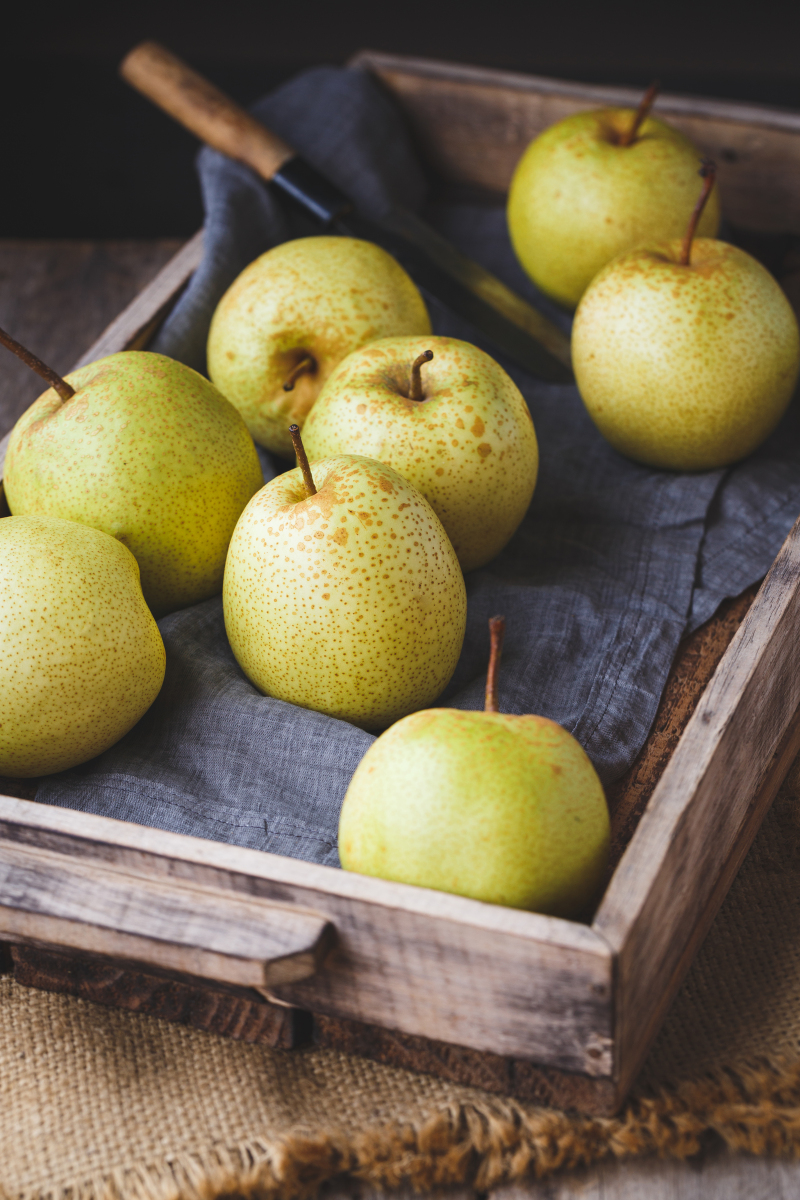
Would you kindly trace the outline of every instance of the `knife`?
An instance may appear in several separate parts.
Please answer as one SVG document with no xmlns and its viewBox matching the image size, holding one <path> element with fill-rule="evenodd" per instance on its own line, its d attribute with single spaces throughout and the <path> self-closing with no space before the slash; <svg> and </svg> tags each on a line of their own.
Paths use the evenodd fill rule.
<svg viewBox="0 0 800 1200">
<path fill-rule="evenodd" d="M 482 332 L 502 352 L 536 377 L 553 382 L 572 382 L 569 339 L 559 328 L 485 269 L 462 254 L 414 213 L 397 207 L 379 223 L 358 214 L 352 201 L 281 139 L 157 42 L 147 41 L 134 48 L 121 63 L 120 73 L 124 79 L 211 147 L 249 166 L 279 193 L 289 197 L 324 229 L 377 243 L 394 256 L 417 283 Z"/>
</svg>

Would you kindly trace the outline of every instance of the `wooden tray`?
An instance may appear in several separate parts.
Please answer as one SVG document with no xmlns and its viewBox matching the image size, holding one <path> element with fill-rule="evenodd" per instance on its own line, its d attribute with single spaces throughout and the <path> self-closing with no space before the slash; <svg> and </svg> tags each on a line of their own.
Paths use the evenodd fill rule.
<svg viewBox="0 0 800 1200">
<path fill-rule="evenodd" d="M 0 935 L 12 949 L 5 959 L 21 981 L 159 1015 L 236 1037 L 289 1048 L 310 1040 L 527 1098 L 611 1114 L 623 1099 L 800 743 L 800 527 L 794 527 L 762 587 L 732 601 L 681 647 L 647 744 L 629 774 L 611 789 L 614 871 L 591 926 L 513 910 L 262 853 L 34 803 L 35 781 L 2 781 L 8 795 L 0 796 Z M 503 193 L 520 153 L 533 135 L 566 113 L 594 105 L 636 102 L 638 93 L 366 53 L 355 61 L 378 75 L 403 106 L 438 188 Z M 665 96 L 656 107 L 718 160 L 727 215 L 741 241 L 769 262 L 791 294 L 800 268 L 795 239 L 800 232 L 800 115 L 757 107 Z M 146 344 L 200 262 L 203 236 L 198 233 L 120 316 L 80 361 Z"/>
</svg>

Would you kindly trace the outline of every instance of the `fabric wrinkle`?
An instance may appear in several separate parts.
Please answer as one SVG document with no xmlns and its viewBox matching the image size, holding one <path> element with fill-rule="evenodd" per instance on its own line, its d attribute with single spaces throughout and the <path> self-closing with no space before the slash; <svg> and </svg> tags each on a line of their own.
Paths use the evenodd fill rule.
<svg viewBox="0 0 800 1200">
<path fill-rule="evenodd" d="M 481 708 L 488 651 L 487 618 L 502 611 L 507 619 L 506 653 L 499 681 L 505 711 L 546 715 L 577 734 L 606 784 L 626 771 L 647 737 L 681 636 L 711 614 L 722 599 L 758 581 L 782 544 L 792 503 L 800 504 L 800 422 L 795 404 L 778 432 L 750 459 L 726 471 L 684 475 L 650 470 L 620 457 L 597 433 L 574 387 L 541 383 L 501 357 L 483 336 L 431 296 L 426 296 L 436 333 L 472 340 L 500 361 L 521 389 L 533 416 L 540 448 L 540 476 L 530 510 L 506 549 L 493 562 L 467 576 L 468 623 L 461 659 L 439 704 L 468 709 Z M 40 801 L 130 819 L 163 828 L 265 849 L 275 844 L 265 832 L 290 819 L 293 831 L 307 829 L 309 844 L 287 832 L 279 851 L 330 863 L 344 791 L 372 736 L 338 721 L 261 696 L 244 677 L 227 644 L 219 599 L 165 617 L 161 624 L 169 662 L 161 696 L 135 729 L 99 759 L 42 782 Z M 363 212 L 376 219 L 398 203 L 418 211 L 443 234 L 568 330 L 569 317 L 536 292 L 512 254 L 502 207 L 484 201 L 428 199 L 428 186 L 404 118 L 383 88 L 363 71 L 326 67 L 303 73 L 258 103 L 253 111 L 357 201 Z M 222 293 L 252 258 L 287 238 L 315 232 L 309 222 L 281 204 L 248 169 L 206 148 L 197 156 L 206 214 L 204 260 L 155 341 L 154 348 L 204 370 L 204 346 L 211 315 Z M 266 478 L 290 466 L 261 450 Z"/>
</svg>

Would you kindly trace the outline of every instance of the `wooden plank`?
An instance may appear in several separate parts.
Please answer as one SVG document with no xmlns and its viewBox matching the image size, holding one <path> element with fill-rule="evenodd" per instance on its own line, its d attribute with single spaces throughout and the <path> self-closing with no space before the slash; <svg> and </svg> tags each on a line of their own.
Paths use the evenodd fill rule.
<svg viewBox="0 0 800 1200">
<path fill-rule="evenodd" d="M 430 980 L 428 965 L 421 968 L 421 978 L 403 970 L 404 920 L 395 902 L 384 911 L 394 928 L 388 942 L 381 928 L 373 929 L 371 918 L 359 932 L 370 942 L 370 952 L 388 961 L 390 946 L 402 948 L 391 964 L 396 991 L 387 979 L 378 987 L 355 989 L 360 977 L 370 977 L 369 965 L 359 955 L 342 956 L 338 972 L 324 972 L 325 996 L 302 997 L 294 1003 L 315 1002 L 315 1007 L 363 1020 L 380 1020 L 412 1033 L 423 1033 L 444 1038 L 461 1035 L 471 1041 L 466 1026 L 476 1023 L 482 1028 L 477 1040 L 503 1052 L 542 1054 L 577 1070 L 586 1068 L 592 1075 L 610 1071 L 610 958 L 599 939 L 587 937 L 588 931 L 532 914 L 510 914 L 527 922 L 526 930 L 514 930 L 506 950 L 505 971 L 513 971 L 519 946 L 526 946 L 531 987 L 525 990 L 524 973 L 503 1003 L 515 1011 L 507 1034 L 498 1033 L 489 996 L 473 1015 L 473 987 L 481 988 L 484 975 L 492 980 L 492 993 L 502 988 L 502 970 L 496 980 L 492 934 L 484 932 L 473 946 L 468 926 L 459 924 L 459 937 L 439 965 L 444 987 L 453 986 L 451 958 L 468 957 L 473 969 L 457 980 L 452 1006 L 435 1015 L 426 1011 L 421 1000 Z M 106 338 L 95 344 L 84 358 L 118 349 L 158 315 L 165 293 L 176 287 L 192 263 L 191 256 L 175 269 L 174 259 L 150 289 L 146 303 L 133 305 Z M 440 928 L 429 929 L 424 913 L 412 915 L 422 947 L 420 958 L 427 962 L 438 957 Z M 576 966 L 576 996 L 572 999 L 563 991 L 573 958 Z M 535 1005 L 537 992 L 546 998 L 541 1015 L 531 1022 L 528 1010 Z M 434 909 L 460 899 L 432 893 Z M 102 820 L 82 814 L 70 814 L 81 826 Z M 380 881 L 362 880 L 368 891 L 376 885 L 393 888 Z M 552 1009 L 556 1029 L 550 1030 L 546 1013 Z M 163 841 L 164 835 L 154 834 L 154 841 Z M 386 977 L 389 964 L 379 969 Z M 234 858 L 242 853 L 230 847 Z M 562 964 L 560 956 L 564 949 L 567 956 Z M 52 812 L 44 824 L 51 824 Z"/>
<path fill-rule="evenodd" d="M 612 1074 L 612 958 L 604 941 L 587 927 L 570 922 L 362 876 L 261 852 L 166 832 L 64 809 L 51 809 L 23 800 L 0 796 L 0 862 L 26 848 L 35 859 L 53 855 L 86 861 L 93 871 L 101 867 L 152 880 L 183 881 L 197 888 L 227 889 L 238 897 L 257 896 L 275 903 L 313 910 L 336 926 L 337 943 L 322 969 L 311 979 L 277 988 L 277 998 L 296 1007 L 368 1023 L 597 1076 Z M 97 933 L 91 949 L 102 953 L 105 940 Z"/>
<path fill-rule="evenodd" d="M 0 241 L 0 264 L 9 286 L 0 288 L 0 323 L 56 369 L 65 373 L 108 354 L 144 346 L 183 290 L 202 257 L 202 230 L 159 267 L 165 250 L 171 250 L 176 243 L 165 239 L 138 247 L 138 269 L 131 261 L 131 243 L 113 243 L 100 247 L 93 243 L 51 245 L 33 242 L 19 246 Z M 0 399 L 0 481 L 11 425 L 42 391 L 42 384 L 23 363 L 4 351 Z M 103 330 L 103 314 L 118 307 L 140 280 L 155 272 L 154 276 Z M 65 333 L 71 346 L 92 343 L 76 362 L 64 345 Z M 7 515 L 0 484 L 0 516 Z"/>
<path fill-rule="evenodd" d="M 202 229 L 172 256 L 151 282 L 146 285 L 106 328 L 69 370 L 75 370 L 86 364 L 120 351 L 144 348 L 174 305 L 201 261 L 203 249 L 203 233 Z M 10 428 L 0 440 L 0 518 L 10 515 L 2 483 L 2 473 L 11 432 Z"/>
<path fill-rule="evenodd" d="M 611 814 L 611 850 L 609 868 L 610 877 L 632 837 L 646 806 L 677 746 L 702 694 L 717 668 L 735 633 L 751 606 L 760 585 L 754 585 L 738 597 L 724 601 L 713 617 L 683 641 L 668 676 L 653 725 L 646 742 L 629 771 L 606 790 Z"/>
<path fill-rule="evenodd" d="M 7 941 L 24 941 L 105 955 L 172 973 L 264 990 L 313 976 L 333 945 L 333 928 L 324 916 L 209 887 L 199 888 L 165 878 L 155 879 L 103 866 L 84 857 L 6 841 L 0 847 L 0 935 Z"/>
<path fill-rule="evenodd" d="M 512 1096 L 524 1101 L 574 1108 L 598 1115 L 611 1115 L 618 1102 L 613 1081 L 539 1066 L 525 1060 L 505 1057 L 361 1023 L 327 1016 L 314 1017 L 314 1036 L 317 1044 L 423 1073 L 433 1073 L 457 1083 Z M 637 822 L 704 689 L 758 590 L 754 587 L 736 599 L 726 602 L 715 616 L 682 643 L 647 742 L 631 771 L 611 789 L 609 797 L 612 810 L 612 857 L 616 863 L 632 835 Z M 142 991 L 142 975 L 50 954 L 44 968 L 37 973 L 26 958 L 24 980 L 31 985 L 65 991 L 92 999 L 99 993 L 94 981 L 97 972 L 113 971 L 113 988 L 107 988 L 104 975 L 99 996 L 120 995 L 120 1006 L 126 1006 L 129 992 L 134 996 L 138 1010 L 164 1015 L 161 990 Z M 185 988 L 184 1007 L 191 1002 L 200 1013 L 215 1012 L 214 1001 L 205 988 Z M 227 1005 L 240 1004 L 250 1009 L 247 1001 L 227 997 Z M 230 1028 L 236 1031 L 239 1023 L 230 1015 Z M 15 955 L 34 954 L 39 952 L 15 950 Z"/>
<path fill-rule="evenodd" d="M 455 1083 L 537 1104 L 566 1109 L 575 1109 L 591 1115 L 610 1117 L 617 1111 L 618 1103 L 614 1081 L 607 1077 L 591 1077 L 584 1074 L 544 1067 L 526 1060 L 506 1057 L 467 1047 L 410 1035 L 372 1025 L 315 1015 L 313 1019 L 313 1040 L 316 1045 L 380 1062 L 387 1065 L 424 1074 L 431 1074 Z"/>
<path fill-rule="evenodd" d="M 317 980 L 283 989 L 280 997 L 344 1019 L 383 1025 L 404 1035 L 422 1035 L 452 1046 L 467 1045 L 551 1065 L 560 1070 L 583 1071 L 605 1086 L 613 1072 L 611 1006 L 613 950 L 597 932 L 530 914 L 488 909 L 473 902 L 350 876 L 249 851 L 149 831 L 63 810 L 23 814 L 14 808 L 13 838 L 55 853 L 81 857 L 157 879 L 173 875 L 201 888 L 219 888 L 316 909 L 337 924 L 341 946 Z M 507 136 L 519 149 L 531 108 L 531 80 L 516 90 L 527 102 L 515 127 L 509 88 L 502 106 L 485 79 L 473 90 L 472 103 L 480 129 L 454 129 L 461 138 L 459 178 L 497 188 L 501 174 L 486 182 L 474 176 L 475 163 L 492 147 L 481 143 L 493 113 L 505 122 Z M 447 108 L 464 76 L 435 82 L 427 101 L 411 88 L 409 106 L 417 105 L 421 120 L 435 108 L 437 116 L 429 125 L 438 138 L 446 128 Z M 739 830 L 717 862 L 715 889 L 725 887 L 745 835 L 761 816 L 758 802 L 732 814 Z M 678 950 L 673 981 L 699 925 L 673 928 L 669 951 Z M 637 951 L 646 976 L 662 951 L 657 938 L 642 937 Z M 741 116 L 685 113 L 682 117 L 706 121 L 720 120 L 733 130 Z M 797 140 L 795 127 L 778 121 L 759 128 Z M 729 835 L 729 812 L 712 812 L 717 834 Z M 124 327 L 124 337 L 142 335 L 141 311 Z M 664 993 L 642 994 L 640 1015 L 661 1001 Z M 437 995 L 438 1013 L 425 1012 L 421 999 Z M 765 735 L 754 748 L 763 765 L 769 740 Z M 659 870 L 675 871 L 675 863 L 656 859 Z M 775 750 L 778 774 L 788 749 Z M 768 690 L 769 670 L 762 670 L 758 685 Z M 668 856 L 669 829 L 657 848 Z M 651 923 L 660 917 L 658 906 L 648 913 Z M 658 790 L 648 811 L 658 810 Z M 140 834 L 155 840 L 145 844 L 136 840 Z M 795 170 L 791 154 L 783 165 Z M 712 889 L 707 898 L 712 906 L 717 893 Z M 738 729 L 742 743 L 748 728 Z"/>
<path fill-rule="evenodd" d="M 718 907 L 797 749 L 795 718 L 800 702 L 800 521 L 794 527 L 699 704 L 656 789 L 602 901 L 593 926 L 618 956 L 616 1040 L 620 1096 L 629 1088 L 692 955 Z"/>
<path fill-rule="evenodd" d="M 437 174 L 449 181 L 504 192 L 508 187 L 516 165 L 529 141 L 554 122 L 583 109 L 611 105 L 636 105 L 641 97 L 639 90 L 569 83 L 537 77 L 363 51 L 352 62 L 376 73 L 402 104 L 426 161 Z M 655 104 L 655 115 L 662 115 L 717 161 L 724 212 L 729 221 L 752 230 L 800 233 L 800 114 L 768 107 L 662 94 Z"/>
<path fill-rule="evenodd" d="M 607 1160 L 582 1169 L 561 1171 L 540 1181 L 530 1176 L 485 1192 L 466 1187 L 433 1194 L 446 1196 L 447 1200 L 796 1200 L 800 1193 L 800 1163 L 780 1158 L 758 1157 L 729 1152 L 716 1137 L 697 1154 L 686 1160 L 648 1156 Z M 408 1185 L 386 1191 L 359 1180 L 349 1177 L 328 1183 L 321 1194 L 325 1200 L 420 1200 L 420 1193 Z"/>
<path fill-rule="evenodd" d="M 108 324 L 146 286 L 182 245 L 181 239 L 123 240 L 22 240 L 0 239 L 0 324 L 62 375 L 71 369 L 81 351 L 95 341 Z M 0 437 L 4 434 L 44 389 L 41 379 L 5 348 L 0 353 Z"/>
<path fill-rule="evenodd" d="M 135 1011 L 239 1041 L 283 1049 L 292 1049 L 309 1043 L 311 1036 L 311 1015 L 283 1006 L 272 1005 L 260 998 L 246 998 L 218 988 L 198 987 L 185 982 L 130 969 L 130 965 L 105 959 L 98 960 L 39 949 L 26 945 L 13 945 L 10 949 L 8 969 L 13 969 L 15 980 L 23 986 L 73 995 L 101 1005 Z"/>
<path fill-rule="evenodd" d="M 508 92 L 533 92 L 546 96 L 569 97 L 581 103 L 596 106 L 638 106 L 644 90 L 622 85 L 593 84 L 506 70 L 365 49 L 351 57 L 347 66 L 382 72 L 406 73 L 428 81 L 432 85 L 442 81 L 458 82 L 478 88 L 491 87 Z M 800 112 L 792 109 L 780 109 L 762 103 L 722 100 L 718 98 L 659 92 L 658 104 L 665 112 L 689 116 L 712 117 L 761 127 L 787 130 L 800 133 Z"/>
<path fill-rule="evenodd" d="M 526 1179 L 490 1190 L 486 1200 L 796 1200 L 800 1192 L 800 1163 L 778 1158 L 738 1155 L 726 1150 L 717 1137 L 707 1143 L 699 1154 L 685 1160 L 647 1156 L 618 1160 L 613 1158 L 588 1168 L 560 1173 L 541 1181 Z M 389 1200 L 389 1196 L 375 1191 L 355 1193 L 348 1189 L 346 1200 Z M 325 1200 L 344 1200 L 346 1190 L 326 1189 Z M 392 1200 L 402 1200 L 395 1192 Z"/>
<path fill-rule="evenodd" d="M 521 1100 L 571 1108 L 602 1116 L 612 1115 L 620 1105 L 616 1088 L 608 1079 L 590 1079 L 573 1073 L 540 1067 L 529 1062 L 493 1055 L 330 1017 L 316 1018 L 314 1027 L 316 1043 L 411 1070 L 436 1074 L 458 1083 L 512 1096 Z M 624 851 L 665 766 L 674 751 L 698 701 L 759 589 L 755 586 L 737 598 L 724 602 L 717 614 L 681 643 L 648 739 L 631 770 L 608 791 L 612 818 L 612 871 Z"/>
<path fill-rule="evenodd" d="M 156 276 L 115 319 L 79 359 L 72 370 L 118 351 L 144 348 L 168 312 L 172 308 L 202 260 L 203 248 L 203 233 L 202 228 L 175 254 Z"/>
<path fill-rule="evenodd" d="M 656 997 L 657 1002 L 649 1010 L 637 1015 L 637 1060 L 632 1060 L 626 1070 L 623 1062 L 612 1111 L 619 1109 L 633 1083 L 678 991 L 730 888 L 783 781 L 800 751 L 800 709 L 792 719 L 783 738 L 770 763 L 750 805 L 730 853 L 703 908 L 698 914 L 693 928 L 689 927 L 689 936 L 684 935 L 680 955 L 666 984 Z"/>
</svg>

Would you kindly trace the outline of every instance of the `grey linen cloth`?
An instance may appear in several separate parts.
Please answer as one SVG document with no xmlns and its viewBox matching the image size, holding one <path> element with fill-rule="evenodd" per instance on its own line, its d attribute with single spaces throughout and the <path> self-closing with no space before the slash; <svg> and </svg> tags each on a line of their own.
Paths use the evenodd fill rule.
<svg viewBox="0 0 800 1200">
<path fill-rule="evenodd" d="M 438 703 L 468 709 L 482 708 L 490 615 L 505 613 L 508 629 L 499 685 L 502 710 L 545 714 L 575 733 L 606 783 L 625 771 L 646 739 L 679 639 L 711 615 L 720 601 L 763 576 L 800 509 L 800 427 L 795 405 L 767 444 L 747 461 L 727 471 L 688 475 L 650 470 L 620 457 L 596 432 L 574 387 L 543 384 L 501 358 L 530 405 L 540 445 L 540 476 L 531 509 L 506 550 L 488 566 L 467 576 L 468 622 L 464 647 L 454 678 Z M 149 712 L 121 742 L 92 762 L 43 781 L 38 800 L 328 864 L 337 864 L 336 838 L 339 810 L 349 779 L 373 737 L 345 723 L 263 696 L 244 678 L 227 644 L 219 598 L 165 617 L 160 624 L 168 654 L 165 687 Z M 426 204 L 426 182 L 399 113 L 374 79 L 358 71 L 322 67 L 305 73 L 256 105 L 254 112 L 352 196 L 366 215 L 378 217 L 396 202 L 424 213 L 446 236 L 567 327 L 570 321 L 534 291 L 513 257 L 501 207 L 474 203 Z M 282 207 L 249 170 L 206 148 L 198 158 L 207 220 L 205 259 L 153 347 L 204 371 L 206 337 L 211 315 L 224 290 L 254 257 L 286 238 L 314 231 Z M 427 296 L 435 332 L 465 337 L 495 352 L 479 333 Z M 267 479 L 291 465 L 262 454 Z"/>
</svg>

